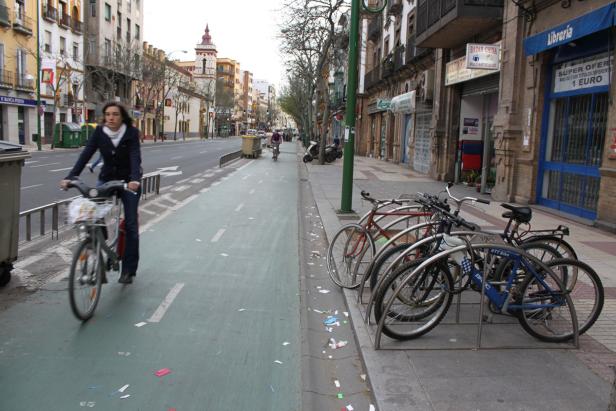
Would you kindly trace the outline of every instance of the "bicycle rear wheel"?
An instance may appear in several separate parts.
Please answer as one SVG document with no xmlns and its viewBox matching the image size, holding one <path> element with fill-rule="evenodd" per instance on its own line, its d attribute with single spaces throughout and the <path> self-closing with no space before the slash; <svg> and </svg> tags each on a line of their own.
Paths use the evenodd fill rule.
<svg viewBox="0 0 616 411">
<path fill-rule="evenodd" d="M 530 269 L 520 289 L 520 293 L 515 304 L 519 305 L 518 320 L 526 332 L 542 341 L 551 342 L 563 342 L 572 338 L 574 333 L 572 309 L 573 304 L 571 299 L 566 291 L 558 273 L 549 272 Z"/>
<path fill-rule="evenodd" d="M 95 242 L 90 239 L 85 239 L 77 248 L 74 254 L 68 278 L 69 286 L 69 299 L 71 308 L 75 316 L 82 321 L 86 321 L 92 317 L 100 297 L 104 266 L 102 257 L 96 246 Z"/>
<path fill-rule="evenodd" d="M 327 256 L 327 266 L 328 272 L 333 282 L 339 286 L 345 288 L 356 288 L 360 285 L 362 277 L 373 259 L 375 251 L 375 246 L 371 236 L 362 225 L 355 224 L 349 224 L 341 228 L 336 234 L 330 244 Z"/>
</svg>

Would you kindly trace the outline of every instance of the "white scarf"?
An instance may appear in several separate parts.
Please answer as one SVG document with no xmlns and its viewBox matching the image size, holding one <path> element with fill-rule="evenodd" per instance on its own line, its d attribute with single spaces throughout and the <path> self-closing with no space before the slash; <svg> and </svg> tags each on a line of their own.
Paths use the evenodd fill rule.
<svg viewBox="0 0 616 411">
<path fill-rule="evenodd" d="M 120 127 L 117 131 L 113 131 L 106 126 L 103 126 L 103 131 L 110 139 L 115 147 L 117 147 L 118 146 L 121 139 L 124 135 L 126 131 L 127 127 L 124 123 Z"/>
</svg>

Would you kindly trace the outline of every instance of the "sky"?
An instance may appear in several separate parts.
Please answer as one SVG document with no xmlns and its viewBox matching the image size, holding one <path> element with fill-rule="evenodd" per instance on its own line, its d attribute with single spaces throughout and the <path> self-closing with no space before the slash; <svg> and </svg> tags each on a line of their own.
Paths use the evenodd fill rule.
<svg viewBox="0 0 616 411">
<path fill-rule="evenodd" d="M 144 0 L 144 41 L 171 54 L 168 58 L 184 60 L 193 60 L 195 55 L 195 46 L 200 42 L 207 23 L 209 24 L 210 34 L 218 52 L 218 58 L 225 57 L 240 61 L 240 69 L 252 72 L 254 79 L 264 79 L 276 85 L 278 90 L 282 82 L 284 70 L 279 50 L 279 42 L 277 38 L 280 10 L 283 0 Z M 189 54 L 182 54 L 180 50 L 185 50 Z"/>
</svg>

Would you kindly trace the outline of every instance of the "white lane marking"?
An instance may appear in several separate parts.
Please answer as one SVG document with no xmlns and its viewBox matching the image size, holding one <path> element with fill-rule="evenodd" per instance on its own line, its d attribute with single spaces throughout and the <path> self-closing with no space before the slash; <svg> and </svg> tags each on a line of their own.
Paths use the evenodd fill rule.
<svg viewBox="0 0 616 411">
<path fill-rule="evenodd" d="M 183 156 L 175 156 L 170 159 L 171 160 L 175 160 L 183 158 Z"/>
<path fill-rule="evenodd" d="M 205 193 L 209 191 L 209 188 L 204 188 L 199 191 L 201 193 Z"/>
<path fill-rule="evenodd" d="M 205 180 L 201 178 L 197 178 L 190 181 L 191 184 L 199 184 L 203 182 Z"/>
<path fill-rule="evenodd" d="M 35 168 L 48 166 L 60 164 L 62 163 L 58 162 L 54 162 L 56 163 L 51 163 L 38 165 L 34 166 L 30 166 L 30 168 Z"/>
<path fill-rule="evenodd" d="M 152 323 L 156 323 L 160 322 L 169 308 L 172 303 L 184 286 L 184 283 L 177 283 L 169 292 L 165 298 L 161 303 L 154 313 L 147 321 Z"/>
<path fill-rule="evenodd" d="M 220 181 L 216 181 L 218 182 L 215 182 L 211 184 L 212 186 L 216 186 L 220 184 Z"/>
<path fill-rule="evenodd" d="M 59 169 L 49 170 L 49 172 L 56 172 L 70 170 L 73 168 L 71 167 L 67 167 L 69 168 L 63 168 Z"/>
<path fill-rule="evenodd" d="M 245 203 L 242 203 L 240 204 L 236 207 L 235 212 L 238 212 L 243 208 L 244 204 Z"/>
<path fill-rule="evenodd" d="M 238 171 L 241 170 L 254 162 L 256 160 L 250 160 L 249 162 L 237 169 Z"/>
<path fill-rule="evenodd" d="M 190 188 L 190 186 L 188 185 L 183 185 L 175 187 L 172 191 L 177 192 L 181 192 L 186 190 Z"/>
<path fill-rule="evenodd" d="M 263 182 L 263 180 L 260 180 L 259 179 L 258 184 L 262 184 Z"/>
<path fill-rule="evenodd" d="M 190 181 L 190 176 L 189 178 L 181 179 L 183 180 L 179 180 L 174 184 L 182 184 L 188 181 L 189 179 Z"/>
<path fill-rule="evenodd" d="M 219 229 L 212 239 L 211 238 L 211 242 L 218 242 L 224 233 L 225 233 L 226 229 Z"/>
<path fill-rule="evenodd" d="M 199 154 L 202 154 L 207 153 L 207 150 L 206 150 L 199 152 Z"/>
<path fill-rule="evenodd" d="M 21 190 L 29 189 L 30 188 L 34 188 L 39 187 L 44 185 L 42 184 L 36 184 L 38 185 L 33 185 L 29 186 L 21 187 Z"/>
<path fill-rule="evenodd" d="M 139 211 L 140 212 L 142 212 L 149 215 L 157 215 L 157 213 L 151 211 L 144 208 L 140 208 Z"/>
<path fill-rule="evenodd" d="M 23 164 L 28 165 L 33 163 L 37 163 L 40 161 L 33 160 L 31 161 L 25 161 L 25 163 Z"/>
<path fill-rule="evenodd" d="M 251 189 L 249 193 L 251 195 L 255 193 L 255 189 Z"/>
</svg>

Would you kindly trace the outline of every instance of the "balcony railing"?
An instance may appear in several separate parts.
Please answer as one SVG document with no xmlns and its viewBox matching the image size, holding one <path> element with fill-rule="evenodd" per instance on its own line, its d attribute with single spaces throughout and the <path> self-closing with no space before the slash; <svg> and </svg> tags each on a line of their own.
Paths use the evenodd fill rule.
<svg viewBox="0 0 616 411">
<path fill-rule="evenodd" d="M 406 47 L 406 64 L 411 63 L 427 55 L 432 51 L 428 48 L 421 48 L 416 46 L 416 39 L 415 35 L 411 35 L 407 40 Z"/>
<path fill-rule="evenodd" d="M 13 73 L 9 71 L 4 70 L 0 70 L 0 87 L 7 88 L 13 88 Z"/>
<path fill-rule="evenodd" d="M 59 21 L 59 25 L 62 27 L 66 28 L 70 28 L 71 26 L 71 19 L 70 15 L 62 13 L 62 14 Z"/>
<path fill-rule="evenodd" d="M 15 16 L 15 20 L 13 22 L 13 28 L 14 30 L 27 35 L 32 35 L 33 23 L 32 19 L 28 17 L 25 13 L 16 10 Z"/>
<path fill-rule="evenodd" d="M 382 62 L 381 65 L 381 78 L 386 78 L 394 74 L 394 58 L 393 54 L 389 54 Z"/>
<path fill-rule="evenodd" d="M 502 19 L 504 0 L 419 0 L 417 7 L 417 16 L 416 33 L 419 44 L 425 47 L 438 48 L 450 48 L 462 43 L 468 39 L 498 24 Z"/>
<path fill-rule="evenodd" d="M 406 63 L 406 54 L 405 52 L 406 48 L 404 45 L 400 45 L 394 49 L 394 54 L 393 58 L 394 64 L 394 70 L 397 71 L 404 67 Z"/>
<path fill-rule="evenodd" d="M 58 10 L 49 4 L 45 4 L 42 11 L 42 17 L 46 20 L 52 22 L 57 22 L 58 16 Z"/>
<path fill-rule="evenodd" d="M 31 76 L 27 74 L 21 73 L 17 73 L 15 87 L 22 90 L 33 91 L 35 88 L 35 83 L 34 78 L 31 78 Z"/>
<path fill-rule="evenodd" d="M 388 14 L 393 15 L 399 15 L 403 8 L 402 4 L 402 0 L 389 0 L 388 3 Z"/>
<path fill-rule="evenodd" d="M 367 72 L 364 78 L 364 89 L 368 90 L 379 82 L 381 77 L 380 76 L 380 69 L 381 69 L 380 65 Z"/>
<path fill-rule="evenodd" d="M 72 25 L 71 25 L 73 32 L 80 34 L 83 33 L 83 22 L 82 22 L 77 19 L 73 18 L 72 21 Z"/>
</svg>

